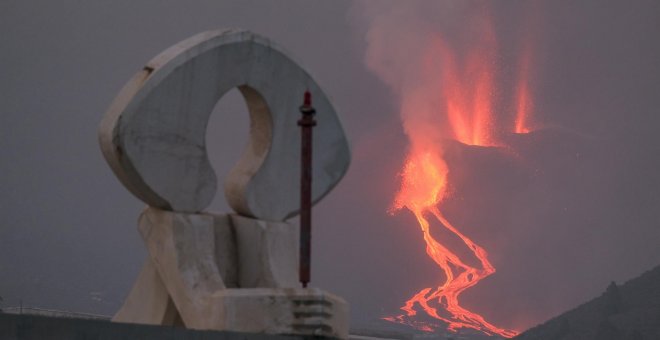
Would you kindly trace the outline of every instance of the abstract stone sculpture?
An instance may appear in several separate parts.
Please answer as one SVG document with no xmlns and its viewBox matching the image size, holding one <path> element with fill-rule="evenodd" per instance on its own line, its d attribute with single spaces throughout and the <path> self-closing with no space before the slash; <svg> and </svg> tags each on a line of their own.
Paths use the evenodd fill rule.
<svg viewBox="0 0 660 340">
<path fill-rule="evenodd" d="M 226 92 L 237 87 L 246 99 L 251 119 L 249 144 L 239 162 L 226 179 L 225 193 L 232 208 L 242 215 L 268 220 L 282 220 L 294 216 L 298 211 L 297 188 L 299 177 L 299 137 L 297 123 L 302 94 L 306 90 L 311 91 L 318 113 L 318 125 L 315 129 L 313 175 L 314 179 L 313 198 L 318 201 L 336 185 L 347 169 L 350 159 L 347 142 L 337 115 L 325 95 L 309 75 L 268 40 L 244 31 L 213 31 L 199 34 L 171 47 L 149 62 L 121 91 L 101 122 L 100 141 L 103 154 L 117 176 L 132 193 L 151 206 L 179 212 L 201 212 L 212 200 L 216 191 L 217 181 L 206 154 L 205 139 L 206 126 L 213 108 Z"/>
<path fill-rule="evenodd" d="M 103 118 L 99 133 L 101 149 L 111 168 L 127 189 L 148 205 L 139 219 L 139 230 L 150 254 L 132 290 L 113 321 L 168 325 L 181 325 L 190 328 L 285 334 L 317 335 L 348 338 L 348 305 L 341 298 L 320 290 L 297 288 L 299 229 L 285 220 L 296 215 L 299 208 L 300 148 L 297 122 L 301 95 L 307 90 L 311 92 L 318 112 L 314 140 L 312 199 L 317 202 L 337 184 L 348 168 L 350 157 L 347 141 L 337 115 L 321 89 L 305 71 L 268 40 L 246 31 L 225 30 L 201 33 L 171 47 L 152 60 L 124 86 Z M 223 95 L 232 88 L 238 88 L 246 99 L 251 121 L 249 143 L 240 160 L 225 180 L 225 196 L 236 214 L 214 214 L 203 212 L 217 192 L 217 180 L 206 154 L 205 135 L 210 113 Z"/>
</svg>

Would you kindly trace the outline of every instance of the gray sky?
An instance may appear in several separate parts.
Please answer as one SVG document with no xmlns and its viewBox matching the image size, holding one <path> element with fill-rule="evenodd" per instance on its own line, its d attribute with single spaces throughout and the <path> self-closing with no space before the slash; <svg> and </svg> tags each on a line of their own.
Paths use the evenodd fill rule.
<svg viewBox="0 0 660 340">
<path fill-rule="evenodd" d="M 145 62 L 169 46 L 200 31 L 224 27 L 244 27 L 275 40 L 308 69 L 332 99 L 353 146 L 353 163 L 346 178 L 315 210 L 312 284 L 344 296 L 351 304 L 353 320 L 361 321 L 391 314 L 415 291 L 441 282 L 440 270 L 427 258 L 419 230 L 408 212 L 386 214 L 398 185 L 396 176 L 408 145 L 398 117 L 400 96 L 368 69 L 364 61 L 369 27 L 394 3 L 329 1 L 0 1 L 0 256 L 0 293 L 5 305 L 30 305 L 107 314 L 115 313 L 147 256 L 136 229 L 136 218 L 144 205 L 122 187 L 103 160 L 97 144 L 97 126 L 105 110 L 121 87 Z M 520 34 L 532 34 L 535 44 L 534 85 L 535 117 L 547 130 L 521 138 L 507 137 L 518 156 L 500 150 L 468 148 L 458 145 L 447 154 L 455 194 L 445 203 L 446 213 L 490 253 L 498 272 L 462 296 L 466 305 L 504 327 L 528 327 L 600 293 L 611 280 L 624 281 L 660 263 L 660 156 L 658 94 L 660 90 L 660 5 L 655 1 L 542 1 L 533 32 L 525 22 L 530 10 L 516 2 L 493 2 L 492 10 L 501 49 L 498 65 L 502 95 L 508 94 Z M 240 97 L 233 91 L 217 105 L 207 136 L 214 166 L 220 174 L 226 173 L 244 145 L 248 119 Z M 459 42 L 465 27 L 447 6 L 409 1 L 420 19 L 397 22 L 403 30 L 415 31 L 420 23 Z M 504 121 L 512 114 L 503 104 L 497 114 Z M 404 42 L 392 38 L 391 48 L 406 51 Z M 226 210 L 221 193 L 211 209 Z M 485 2 L 471 1 L 461 10 L 469 12 Z"/>
</svg>

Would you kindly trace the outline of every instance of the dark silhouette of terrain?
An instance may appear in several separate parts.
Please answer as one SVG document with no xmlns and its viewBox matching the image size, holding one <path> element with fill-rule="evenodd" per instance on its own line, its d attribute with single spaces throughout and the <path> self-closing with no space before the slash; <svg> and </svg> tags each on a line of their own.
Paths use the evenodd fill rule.
<svg viewBox="0 0 660 340">
<path fill-rule="evenodd" d="M 636 278 L 631 280 L 620 286 L 613 282 L 608 287 L 602 295 L 525 332 L 514 339 L 527 340 L 623 340 L 643 340 L 660 339 L 660 265 Z"/>
</svg>

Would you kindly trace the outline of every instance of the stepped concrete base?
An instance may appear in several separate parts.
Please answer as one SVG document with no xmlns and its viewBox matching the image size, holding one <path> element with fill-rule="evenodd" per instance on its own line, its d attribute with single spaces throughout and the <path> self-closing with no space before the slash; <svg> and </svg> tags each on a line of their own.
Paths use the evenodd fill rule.
<svg viewBox="0 0 660 340">
<path fill-rule="evenodd" d="M 293 334 L 309 336 L 320 336 L 344 339 L 348 339 L 348 304 L 339 297 L 319 289 L 285 288 L 258 288 L 254 289 L 228 289 L 219 292 L 212 297 L 221 305 L 223 310 L 218 321 L 232 331 L 277 334 Z"/>
</svg>

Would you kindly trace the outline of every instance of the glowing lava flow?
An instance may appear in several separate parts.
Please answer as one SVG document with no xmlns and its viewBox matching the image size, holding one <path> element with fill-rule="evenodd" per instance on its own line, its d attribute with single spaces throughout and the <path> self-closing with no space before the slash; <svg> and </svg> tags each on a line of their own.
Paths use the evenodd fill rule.
<svg viewBox="0 0 660 340">
<path fill-rule="evenodd" d="M 422 231 L 427 255 L 444 271 L 445 279 L 442 285 L 432 288 L 424 288 L 407 301 L 401 309 L 405 314 L 385 318 L 385 320 L 407 324 L 421 330 L 432 331 L 438 326 L 414 320 L 418 307 L 431 317 L 447 323 L 449 331 L 456 331 L 461 328 L 468 328 L 490 335 L 497 335 L 509 338 L 518 335 L 517 331 L 500 328 L 486 321 L 483 317 L 460 306 L 459 295 L 496 271 L 489 261 L 487 252 L 456 228 L 443 214 L 440 207 L 448 192 L 448 166 L 443 157 L 443 138 L 450 137 L 467 145 L 493 146 L 497 144 L 492 136 L 494 75 L 492 63 L 495 46 L 495 39 L 487 20 L 483 20 L 482 40 L 475 49 L 461 58 L 439 37 L 428 48 L 424 65 L 429 71 L 422 73 L 430 76 L 422 81 L 425 85 L 413 89 L 404 95 L 402 110 L 403 123 L 411 144 L 401 175 L 401 187 L 395 198 L 393 209 L 399 210 L 405 207 L 413 213 Z M 431 235 L 429 219 L 434 219 L 450 232 L 459 237 L 479 262 L 479 267 L 471 266 Z M 523 62 L 516 96 L 517 108 L 516 132 L 528 132 L 526 117 L 531 103 L 526 81 L 529 60 Z"/>
<path fill-rule="evenodd" d="M 412 211 L 420 225 L 426 245 L 426 252 L 443 271 L 446 278 L 444 284 L 435 288 L 425 288 L 408 300 L 403 308 L 409 318 L 417 314 L 413 305 L 418 304 L 430 316 L 448 323 L 450 330 L 455 331 L 460 328 L 470 328 L 491 335 L 496 334 L 506 337 L 512 337 L 518 334 L 516 331 L 501 329 L 489 323 L 481 316 L 467 310 L 459 305 L 458 298 L 463 291 L 475 285 L 481 280 L 495 272 L 495 269 L 488 260 L 486 251 L 456 229 L 444 216 L 437 207 L 446 194 L 448 169 L 445 161 L 432 150 L 415 150 L 410 153 L 403 170 L 401 188 L 395 200 L 395 209 L 407 208 Z M 430 223 L 424 214 L 429 214 L 436 219 L 446 228 L 460 238 L 480 262 L 482 268 L 475 268 L 465 263 L 455 254 L 436 240 L 430 233 Z M 440 303 L 451 316 L 443 317 L 436 308 L 430 305 L 431 301 Z M 396 317 L 386 318 L 387 320 L 412 324 L 404 321 L 404 314 Z M 434 330 L 428 325 L 422 324 L 417 327 L 427 331 Z"/>
</svg>

